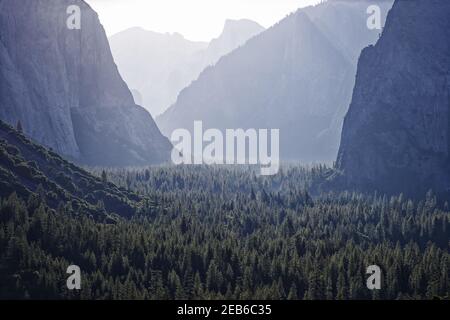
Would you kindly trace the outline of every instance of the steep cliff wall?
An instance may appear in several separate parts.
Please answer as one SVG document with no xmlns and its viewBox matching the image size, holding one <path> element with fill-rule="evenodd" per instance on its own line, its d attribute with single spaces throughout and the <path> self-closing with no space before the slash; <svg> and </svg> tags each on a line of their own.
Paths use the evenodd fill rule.
<svg viewBox="0 0 450 320">
<path fill-rule="evenodd" d="M 345 118 L 340 149 L 336 165 L 343 175 L 343 182 L 347 187 L 365 190 L 376 190 L 389 193 L 398 193 L 402 192 L 412 195 L 423 195 L 427 190 L 432 189 L 438 192 L 450 191 L 450 124 L 450 2 L 446 0 L 400 0 L 395 3 L 388 17 L 383 35 L 376 45 L 365 49 L 359 60 L 356 83 L 350 108 Z"/>
<path fill-rule="evenodd" d="M 97 15 L 83 0 L 0 0 L 0 118 L 14 126 L 20 119 L 25 133 L 35 140 L 76 161 L 92 165 L 138 165 L 164 161 L 169 158 L 170 144 L 160 133 L 151 116 L 143 109 L 135 104 L 128 88 L 120 76 L 112 57 L 107 39 Z M 70 30 L 67 26 L 67 8 L 71 5 L 77 5 L 81 10 L 81 30 Z"/>
</svg>

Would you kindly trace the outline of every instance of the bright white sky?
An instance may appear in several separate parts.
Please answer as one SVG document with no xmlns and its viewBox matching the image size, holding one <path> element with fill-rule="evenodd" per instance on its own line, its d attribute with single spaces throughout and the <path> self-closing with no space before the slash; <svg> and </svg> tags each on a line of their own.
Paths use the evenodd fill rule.
<svg viewBox="0 0 450 320">
<path fill-rule="evenodd" d="M 321 0 L 85 0 L 98 12 L 101 21 L 105 28 L 108 36 L 131 27 L 139 26 L 145 29 L 157 32 L 177 32 L 190 40 L 209 41 L 219 35 L 226 19 L 239 19 L 246 18 L 257 22 L 267 28 L 280 20 L 290 13 L 301 7 L 318 3 Z"/>
</svg>

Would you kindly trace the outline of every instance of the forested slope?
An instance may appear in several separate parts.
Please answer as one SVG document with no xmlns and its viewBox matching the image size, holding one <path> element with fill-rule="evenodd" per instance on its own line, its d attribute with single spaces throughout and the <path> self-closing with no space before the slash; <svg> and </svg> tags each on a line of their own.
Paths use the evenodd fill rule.
<svg viewBox="0 0 450 320">
<path fill-rule="evenodd" d="M 56 208 L 60 205 L 71 206 L 92 215 L 103 215 L 107 212 L 114 213 L 124 216 L 129 216 L 133 214 L 142 198 L 133 193 L 129 192 L 90 174 L 86 171 L 65 160 L 53 152 L 31 141 L 15 129 L 0 121 L 0 196 L 6 197 L 15 192 L 22 198 L 26 200 L 31 196 L 39 196 L 52 208 Z"/>
<path fill-rule="evenodd" d="M 12 197 L 0 204 L 0 238 L 2 298 L 167 299 L 418 299 L 444 298 L 449 295 L 449 240 L 450 214 L 447 207 L 439 208 L 432 193 L 418 203 L 400 197 L 364 196 L 350 193 L 328 194 L 312 199 L 301 185 L 321 174 L 321 169 L 308 170 L 294 166 L 273 178 L 259 177 L 249 170 L 197 167 L 178 167 L 135 171 L 125 170 L 108 173 L 111 180 L 135 190 L 144 192 L 161 204 L 157 207 L 145 207 L 130 220 L 119 220 L 114 224 L 99 223 L 91 219 L 77 217 L 69 212 L 48 210 L 43 202 L 37 207 Z M 82 290 L 75 293 L 68 291 L 65 286 L 67 265 L 75 263 L 82 269 Z M 366 268 L 374 263 L 382 269 L 382 290 L 369 291 L 366 287 Z"/>
</svg>

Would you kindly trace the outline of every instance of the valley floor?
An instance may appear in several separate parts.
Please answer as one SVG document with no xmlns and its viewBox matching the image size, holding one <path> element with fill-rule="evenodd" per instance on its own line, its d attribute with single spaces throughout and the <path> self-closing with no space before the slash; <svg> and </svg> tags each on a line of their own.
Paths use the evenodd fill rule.
<svg viewBox="0 0 450 320">
<path fill-rule="evenodd" d="M 449 254 L 450 212 L 447 205 L 440 206 L 431 192 L 420 201 L 408 200 L 402 196 L 394 197 L 371 196 L 349 193 L 310 195 L 307 190 L 310 183 L 327 169 L 323 167 L 309 168 L 289 166 L 273 177 L 258 176 L 257 171 L 247 168 L 189 167 L 180 166 L 107 171 L 93 170 L 96 174 L 120 186 L 141 194 L 144 199 L 134 217 L 103 221 L 97 221 L 72 208 L 69 203 L 62 203 L 56 211 L 46 206 L 45 194 L 22 200 L 13 194 L 0 202 L 0 298 L 70 299 L 427 299 L 448 297 L 450 289 L 449 275 L 450 267 Z M 71 291 L 66 288 L 67 265 L 78 264 L 82 275 L 82 291 Z M 381 269 L 381 290 L 369 290 L 366 285 L 367 266 L 378 265 Z M 104 210 L 100 203 L 97 210 Z"/>
</svg>

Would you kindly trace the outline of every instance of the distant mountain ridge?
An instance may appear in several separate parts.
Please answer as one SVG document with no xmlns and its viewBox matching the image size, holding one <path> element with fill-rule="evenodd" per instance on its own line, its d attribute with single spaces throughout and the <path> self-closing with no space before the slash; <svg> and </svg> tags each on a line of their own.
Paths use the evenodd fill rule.
<svg viewBox="0 0 450 320">
<path fill-rule="evenodd" d="M 220 59 L 217 64 L 204 70 L 198 79 L 180 93 L 176 103 L 156 120 L 162 132 L 169 137 L 175 129 L 184 128 L 192 132 L 194 120 L 202 120 L 204 128 L 217 128 L 223 130 L 230 128 L 257 128 L 280 129 L 280 149 L 282 160 L 299 160 L 303 162 L 331 162 L 335 160 L 338 150 L 343 119 L 351 99 L 359 53 L 364 47 L 377 41 L 381 30 L 369 30 L 367 26 L 368 15 L 366 11 L 369 5 L 376 4 L 380 7 L 383 21 L 393 1 L 357 1 L 335 0 L 325 2 L 315 6 L 300 9 L 264 32 L 249 40 L 246 44 Z"/>
<path fill-rule="evenodd" d="M 242 19 L 238 20 L 226 19 L 223 30 L 219 37 L 212 40 L 206 49 L 197 53 L 197 59 L 201 59 L 204 67 L 216 64 L 218 60 L 240 46 L 244 45 L 247 41 L 265 30 L 262 26 L 255 22 L 248 19 Z"/>
<path fill-rule="evenodd" d="M 158 33 L 135 27 L 121 32 L 110 37 L 109 41 L 114 59 L 118 66 L 120 72 L 129 87 L 140 94 L 142 100 L 142 104 L 153 114 L 161 112 L 164 107 L 169 104 L 171 99 L 175 99 L 179 91 L 192 80 L 189 71 L 186 66 L 194 53 L 207 48 L 208 44 L 204 42 L 195 42 L 187 40 L 180 34 Z M 187 69 L 185 71 L 181 70 L 183 68 Z"/>
<path fill-rule="evenodd" d="M 162 162 L 169 159 L 171 144 L 160 132 L 150 115 L 141 107 L 135 104 L 130 90 L 120 76 L 114 63 L 106 36 L 97 15 L 84 1 L 76 0 L 0 0 L 0 118 L 13 126 L 20 120 L 25 133 L 36 141 L 73 160 L 83 164 L 105 166 L 120 166 L 143 165 Z M 81 11 L 81 30 L 69 30 L 67 26 L 67 8 L 72 5 L 77 5 Z"/>
<path fill-rule="evenodd" d="M 397 0 L 390 13 L 382 36 L 375 46 L 368 47 L 363 51 L 359 60 L 357 78 L 351 105 L 345 119 L 341 144 L 337 161 L 337 169 L 340 175 L 337 181 L 350 189 L 354 189 L 392 194 L 404 193 L 410 196 L 423 196 L 430 188 L 435 192 L 450 195 L 450 19 L 450 2 L 442 0 Z"/>
<path fill-rule="evenodd" d="M 223 30 L 220 36 L 209 43 L 190 41 L 179 34 L 159 33 L 145 30 L 141 28 L 131 28 L 110 37 L 109 40 L 114 58 L 122 75 L 129 86 L 142 96 L 143 105 L 154 115 L 160 114 L 175 102 L 180 91 L 194 81 L 205 67 L 215 64 L 220 58 L 246 42 L 250 38 L 264 30 L 264 28 L 255 22 L 243 19 L 244 20 L 226 20 Z"/>
</svg>

